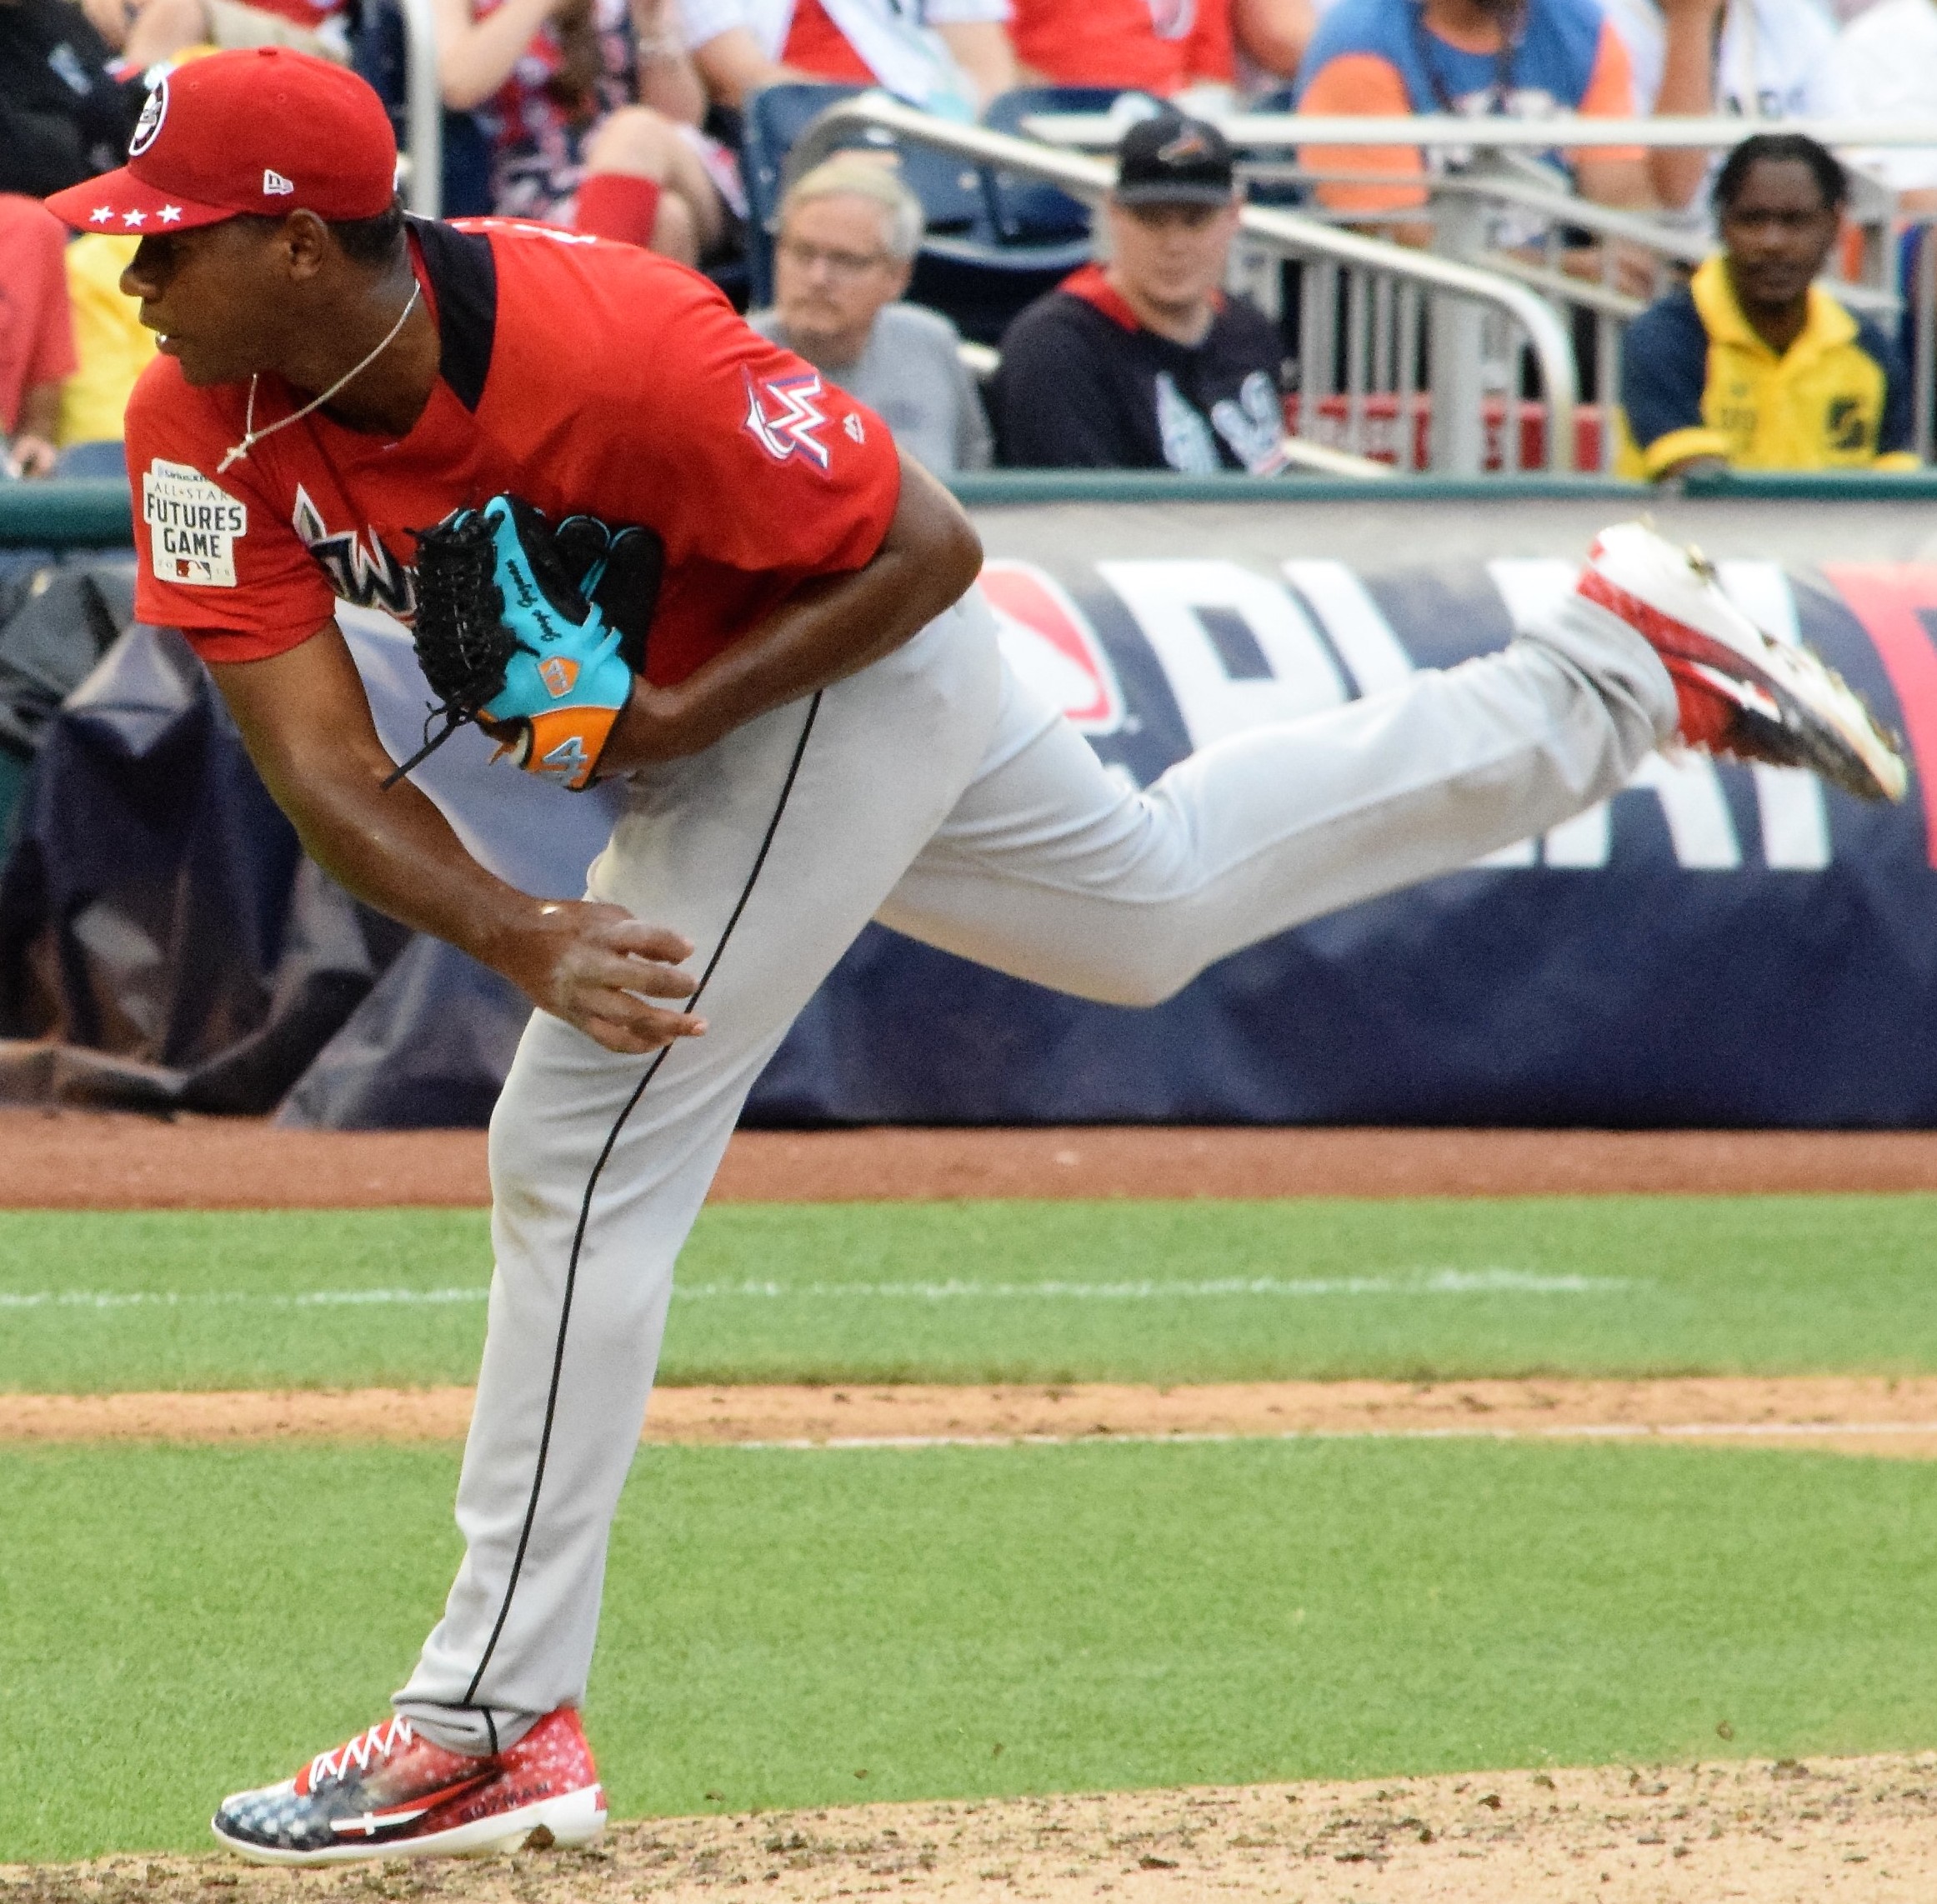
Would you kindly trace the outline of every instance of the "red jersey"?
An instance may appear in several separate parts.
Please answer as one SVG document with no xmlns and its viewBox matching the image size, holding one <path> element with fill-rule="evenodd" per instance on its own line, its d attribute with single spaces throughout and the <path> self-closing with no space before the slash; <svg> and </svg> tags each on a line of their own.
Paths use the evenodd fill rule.
<svg viewBox="0 0 1937 1904">
<path fill-rule="evenodd" d="M 796 0 L 782 57 L 783 63 L 828 82 L 872 86 L 878 83 L 876 77 L 819 3 L 819 0 Z"/>
<path fill-rule="evenodd" d="M 332 17 L 343 11 L 346 0 L 248 0 L 248 3 L 260 10 L 286 19 L 306 30 L 313 32 Z"/>
<path fill-rule="evenodd" d="M 1234 76 L 1229 0 L 1015 0 L 1011 33 L 1018 60 L 1058 85 L 1107 86 L 1139 89 L 1165 97 L 1199 81 L 1230 82 Z"/>
<path fill-rule="evenodd" d="M 756 624 L 808 577 L 862 567 L 881 545 L 899 498 L 899 463 L 888 427 L 797 357 L 750 330 L 706 279 L 651 252 L 543 227 L 481 220 L 411 225 L 413 262 L 440 327 L 440 371 L 423 414 L 401 440 L 354 432 L 315 413 L 268 438 L 221 472 L 223 454 L 243 438 L 248 386 L 190 387 L 165 356 L 144 372 L 128 408 L 126 446 L 136 502 L 138 617 L 181 628 L 208 661 L 261 659 L 293 648 L 330 622 L 337 597 L 410 617 L 416 530 L 499 492 L 514 492 L 558 520 L 575 512 L 653 528 L 663 540 L 667 569 L 648 644 L 647 675 L 672 685 Z M 305 399 L 266 376 L 256 392 L 257 429 L 293 412 Z"/>
<path fill-rule="evenodd" d="M 7 259 L 7 270 L 0 275 L 0 437 L 14 432 L 26 393 L 38 386 L 65 379 L 78 367 L 63 258 L 68 229 L 33 197 L 0 192 L 0 256 Z"/>
</svg>

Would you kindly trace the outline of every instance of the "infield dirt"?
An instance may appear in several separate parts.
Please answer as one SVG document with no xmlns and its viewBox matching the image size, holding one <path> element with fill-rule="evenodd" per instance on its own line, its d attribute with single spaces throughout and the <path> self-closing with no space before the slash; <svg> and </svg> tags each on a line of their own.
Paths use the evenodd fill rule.
<svg viewBox="0 0 1937 1904">
<path fill-rule="evenodd" d="M 1109 1383 L 1007 1387 L 753 1385 L 655 1389 L 643 1438 L 662 1443 L 840 1447 L 1122 1439 L 1347 1437 L 1673 1440 L 1926 1459 L 1937 1457 L 1937 1377 L 1789 1377 L 1614 1380 L 1471 1380 L 1432 1384 L 1366 1381 L 1227 1383 L 1160 1387 Z M 389 1442 L 458 1440 L 467 1432 L 473 1396 L 468 1388 L 123 1393 L 70 1396 L 0 1393 L 0 1442 L 168 1441 L 215 1442 L 306 1439 Z"/>
<path fill-rule="evenodd" d="M 1509 1196 L 1676 1193 L 1708 1195 L 1937 1191 L 1937 1132 L 1644 1132 L 1124 1127 L 991 1130 L 863 1129 L 806 1132 L 743 1131 L 734 1136 L 711 1193 L 714 1201 L 795 1202 L 1023 1198 Z M 0 1208 L 326 1208 L 408 1205 L 482 1205 L 488 1200 L 484 1132 L 473 1130 L 341 1132 L 281 1129 L 263 1120 L 0 1109 Z"/>
<path fill-rule="evenodd" d="M 536 1851 L 484 1862 L 442 1861 L 297 1873 L 243 1866 L 225 1856 L 125 1857 L 68 1867 L 0 1867 L 0 1904 L 294 1904 L 307 1898 L 448 1900 L 453 1904 L 602 1904 L 645 1898 L 693 1903 L 737 1890 L 791 1904 L 873 1896 L 979 1904 L 1022 1898 L 1063 1904 L 1106 1896 L 1148 1904 L 1204 1899 L 1303 1901 L 1303 1904 L 1624 1904 L 1728 1898 L 1754 1904 L 1924 1904 L 1937 1892 L 1937 1753 L 1915 1757 L 1470 1774 L 1428 1778 L 882 1806 L 622 1823 L 594 1853 Z"/>
</svg>

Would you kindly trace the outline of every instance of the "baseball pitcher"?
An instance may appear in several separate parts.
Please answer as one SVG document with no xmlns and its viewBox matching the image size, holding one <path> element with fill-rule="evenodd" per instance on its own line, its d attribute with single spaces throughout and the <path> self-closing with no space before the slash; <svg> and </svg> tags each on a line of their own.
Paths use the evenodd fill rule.
<svg viewBox="0 0 1937 1904">
<path fill-rule="evenodd" d="M 824 976 L 869 919 L 1024 978 L 1119 1005 L 1157 1002 L 1237 948 L 1549 827 L 1620 787 L 1649 750 L 1670 739 L 1821 771 L 1864 797 L 1901 797 L 1906 768 L 1853 694 L 1809 654 L 1774 643 L 1729 606 L 1701 564 L 1633 526 L 1605 533 L 1566 604 L 1505 651 L 1307 721 L 1248 732 L 1199 752 L 1139 793 L 1108 775 L 1083 739 L 1005 667 L 974 583 L 981 553 L 968 520 L 873 414 L 743 324 L 703 278 L 649 253 L 531 224 L 406 220 L 395 203 L 393 135 L 376 95 L 345 70 L 284 50 L 218 53 L 157 87 L 120 169 L 49 201 L 74 227 L 139 235 L 123 286 L 162 341 L 126 419 L 144 620 L 181 627 L 208 663 L 261 774 L 315 859 L 358 897 L 503 972 L 535 1007 L 490 1130 L 495 1278 L 457 1511 L 466 1556 L 391 1717 L 281 1781 L 223 1800 L 213 1831 L 244 1857 L 298 1865 L 595 1837 L 605 1803 L 580 1723 L 613 1507 L 638 1440 L 678 1255 L 753 1081 Z M 333 610 L 341 597 L 411 621 L 437 707 L 425 742 L 475 720 L 500 742 L 503 772 L 543 775 L 563 802 L 596 780 L 623 781 L 628 802 L 576 902 L 535 900 L 485 872 L 381 744 Z"/>
</svg>

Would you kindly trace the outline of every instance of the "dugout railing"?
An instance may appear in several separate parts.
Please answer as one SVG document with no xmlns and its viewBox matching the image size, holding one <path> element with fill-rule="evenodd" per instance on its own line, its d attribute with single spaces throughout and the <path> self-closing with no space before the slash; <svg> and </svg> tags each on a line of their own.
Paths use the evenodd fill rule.
<svg viewBox="0 0 1937 1904">
<path fill-rule="evenodd" d="M 1536 153 L 1614 145 L 1724 152 L 1758 131 L 1799 132 L 1849 157 L 1870 150 L 1937 147 L 1937 122 L 1672 117 L 1640 119 L 1352 117 L 1236 112 L 1219 121 L 1240 152 L 1239 172 L 1249 187 L 1309 192 L 1319 184 L 1385 178 L 1339 165 L 1304 166 L 1299 149 L 1411 146 L 1457 162 L 1427 168 L 1428 206 L 1392 214 L 1306 207 L 1309 217 L 1374 228 L 1384 222 L 1429 222 L 1442 253 L 1496 272 L 1541 293 L 1567 315 L 1579 349 L 1584 412 L 1590 424 L 1580 463 L 1611 468 L 1615 447 L 1608 421 L 1618 400 L 1621 347 L 1627 323 L 1715 247 L 1700 206 L 1677 216 L 1599 207 L 1561 188 L 1550 171 L 1529 163 Z M 1848 221 L 1854 244 L 1833 257 L 1828 286 L 1850 307 L 1892 332 L 1903 324 L 1914 389 L 1914 449 L 1929 461 L 1937 431 L 1936 263 L 1929 242 L 1909 242 L 1906 234 L 1928 227 L 1900 217 L 1895 193 L 1854 167 Z M 1029 135 L 1071 150 L 1102 151 L 1121 137 L 1122 120 L 1107 113 L 1033 114 L 1022 122 Z M 1516 222 L 1528 242 L 1502 248 L 1501 227 Z"/>
<path fill-rule="evenodd" d="M 1297 357 L 1299 373 L 1294 453 L 1307 467 L 1325 467 L 1327 449 L 1384 462 L 1402 471 L 1479 477 L 1491 467 L 1512 474 L 1534 465 L 1558 473 L 1574 467 L 1578 383 L 1566 324 L 1543 294 L 1488 269 L 1334 227 L 1294 210 L 1249 204 L 1241 212 L 1242 239 L 1250 256 L 1298 266 Z M 1109 194 L 1114 171 L 1110 163 L 1029 139 L 934 117 L 875 92 L 830 107 L 801 135 L 789 158 L 790 176 L 872 132 L 941 152 L 982 167 L 996 182 L 1007 177 L 1054 184 L 1094 207 Z M 1535 456 L 1520 425 L 1524 392 L 1545 420 Z"/>
</svg>

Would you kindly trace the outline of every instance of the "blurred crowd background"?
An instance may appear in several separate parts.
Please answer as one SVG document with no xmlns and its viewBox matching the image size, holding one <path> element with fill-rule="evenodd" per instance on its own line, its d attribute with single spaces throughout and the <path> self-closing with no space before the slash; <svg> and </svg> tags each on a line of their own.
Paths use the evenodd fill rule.
<svg viewBox="0 0 1937 1904">
<path fill-rule="evenodd" d="M 1463 349 L 1493 402 L 1488 460 L 1540 462 L 1547 430 L 1567 427 L 1515 351 L 1476 333 L 1447 357 L 1394 265 L 1397 312 L 1348 309 L 1358 291 L 1247 238 L 1243 206 L 1286 210 L 1419 256 L 1451 256 L 1546 297 L 1567 329 L 1583 405 L 1576 461 L 1652 479 L 1704 468 L 1911 467 L 1930 437 L 1924 225 L 1937 211 L 1937 6 L 1930 0 L 429 0 L 442 114 L 439 197 L 443 213 L 538 218 L 658 251 L 709 274 L 757 325 L 875 406 L 913 451 L 940 472 L 999 466 L 1273 472 L 1328 467 L 1325 443 L 1372 464 L 1435 465 L 1429 412 Z M 116 283 L 143 233 L 95 230 L 71 239 L 35 200 L 118 162 L 145 97 L 169 66 L 213 48 L 276 43 L 356 66 L 390 103 L 407 147 L 413 37 L 398 0 L 0 0 L 0 418 L 13 477 L 118 474 L 120 409 L 153 347 Z M 827 107 L 875 88 L 941 120 L 1115 153 L 1120 176 L 1101 207 L 875 128 L 793 163 L 799 136 Z M 1729 139 L 1543 149 L 1487 128 L 1551 117 L 1732 122 Z M 1469 118 L 1473 145 L 1342 139 L 1340 120 Z M 1928 122 L 1932 142 L 1828 150 L 1809 127 Z"/>
</svg>

